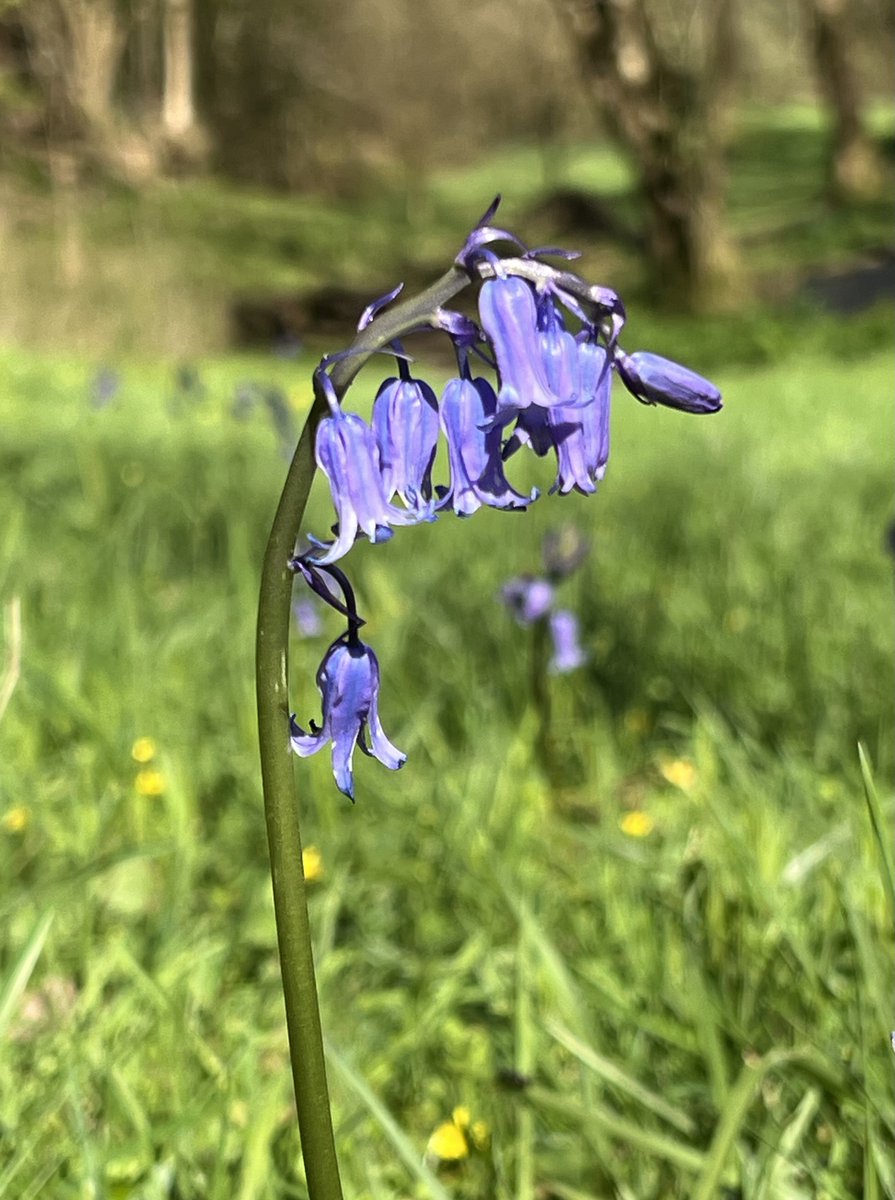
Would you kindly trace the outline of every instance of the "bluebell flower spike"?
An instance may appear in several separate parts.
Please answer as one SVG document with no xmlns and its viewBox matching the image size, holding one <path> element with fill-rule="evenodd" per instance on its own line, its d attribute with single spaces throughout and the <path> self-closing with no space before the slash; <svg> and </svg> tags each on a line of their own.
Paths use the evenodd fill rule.
<svg viewBox="0 0 895 1200">
<path fill-rule="evenodd" d="M 391 770 L 398 770 L 406 761 L 406 756 L 391 743 L 383 730 L 378 709 L 380 674 L 378 661 L 373 651 L 357 637 L 356 632 L 349 631 L 330 646 L 317 673 L 317 683 L 322 699 L 323 725 L 311 721 L 308 733 L 299 726 L 294 715 L 290 715 L 290 746 L 299 757 L 310 757 L 332 742 L 332 768 L 337 787 L 354 802 L 353 754 L 356 746 Z"/>
</svg>

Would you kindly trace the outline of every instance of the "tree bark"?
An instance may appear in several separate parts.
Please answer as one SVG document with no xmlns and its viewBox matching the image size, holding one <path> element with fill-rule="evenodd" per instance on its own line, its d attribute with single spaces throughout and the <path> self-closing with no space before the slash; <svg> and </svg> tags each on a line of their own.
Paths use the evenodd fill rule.
<svg viewBox="0 0 895 1200">
<path fill-rule="evenodd" d="M 865 198 L 878 194 L 882 179 L 881 165 L 878 153 L 863 127 L 861 120 L 860 85 L 850 59 L 849 49 L 851 24 L 848 0 L 802 0 L 802 9 L 810 44 L 819 90 L 827 105 L 832 119 L 833 133 L 829 171 L 830 190 L 834 199 L 845 201 Z"/>
<path fill-rule="evenodd" d="M 726 231 L 723 109 L 722 98 L 731 73 L 733 0 L 713 0 L 713 29 L 705 59 L 698 70 L 671 63 L 659 45 L 642 0 L 564 0 L 575 30 L 580 59 L 609 131 L 633 162 L 646 211 L 646 240 L 657 294 L 664 303 L 693 312 L 727 304 L 738 294 L 740 278 L 736 255 Z"/>
<path fill-rule="evenodd" d="M 164 76 L 162 113 L 163 127 L 166 135 L 174 141 L 180 141 L 189 136 L 195 125 L 195 111 L 193 93 L 192 5 L 189 0 L 164 0 L 163 57 Z"/>
</svg>

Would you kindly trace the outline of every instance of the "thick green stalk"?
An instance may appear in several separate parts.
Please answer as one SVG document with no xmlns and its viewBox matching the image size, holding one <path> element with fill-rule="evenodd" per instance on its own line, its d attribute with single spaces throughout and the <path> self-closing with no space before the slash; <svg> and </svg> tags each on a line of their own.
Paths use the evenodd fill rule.
<svg viewBox="0 0 895 1200">
<path fill-rule="evenodd" d="M 256 681 L 262 778 L 278 941 L 299 1129 L 310 1200 L 340 1200 L 342 1196 L 329 1101 L 304 879 L 301 864 L 302 850 L 298 802 L 289 743 L 288 647 L 293 576 L 287 565 L 294 551 L 315 471 L 314 446 L 317 426 L 327 407 L 323 398 L 317 395 L 295 452 L 273 523 L 262 567 L 256 643 Z M 340 398 L 371 354 L 416 327 L 432 323 L 437 309 L 469 284 L 468 274 L 454 267 L 422 294 L 388 309 L 355 339 L 351 355 L 335 363 L 329 375 Z"/>
</svg>

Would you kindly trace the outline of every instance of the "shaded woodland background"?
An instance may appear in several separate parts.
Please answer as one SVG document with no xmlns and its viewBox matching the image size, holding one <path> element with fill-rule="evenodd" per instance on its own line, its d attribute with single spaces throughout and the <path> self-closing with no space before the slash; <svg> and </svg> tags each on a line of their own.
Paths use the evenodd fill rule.
<svg viewBox="0 0 895 1200">
<path fill-rule="evenodd" d="M 739 114 L 750 107 L 818 103 L 828 132 L 823 203 L 837 207 L 885 197 L 885 147 L 868 136 L 862 110 L 890 95 L 894 13 L 882 0 L 695 0 L 683 6 L 639 0 L 499 0 L 485 5 L 446 6 L 429 0 L 353 0 L 347 3 L 209 0 L 31 0 L 0 6 L 0 119 L 3 222 L 9 273 L 20 250 L 19 291 L 33 296 L 52 273 L 79 296 L 97 264 L 87 227 L 100 199 L 119 204 L 103 221 L 148 250 L 152 234 L 125 198 L 157 193 L 159 184 L 208 180 L 355 205 L 383 195 L 400 196 L 408 219 L 427 202 L 427 182 L 435 172 L 483 161 L 510 144 L 534 146 L 549 226 L 561 234 L 607 240 L 637 253 L 652 300 L 681 312 L 736 308 L 756 297 L 728 213 L 728 165 Z M 626 209 L 598 190 L 559 184 L 572 147 L 609 139 L 628 163 L 633 204 Z M 489 198 L 481 194 L 457 218 L 461 227 Z M 284 237 L 283 258 L 301 259 L 304 248 Z M 44 262 L 32 242 L 55 244 L 56 259 Z M 31 340 L 8 315 L 0 327 Z M 180 254 L 177 270 L 185 277 L 193 269 Z"/>
</svg>

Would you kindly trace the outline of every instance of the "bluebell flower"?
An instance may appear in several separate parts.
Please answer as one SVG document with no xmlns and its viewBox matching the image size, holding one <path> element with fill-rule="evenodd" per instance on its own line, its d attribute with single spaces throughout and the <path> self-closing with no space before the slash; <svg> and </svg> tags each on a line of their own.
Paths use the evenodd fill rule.
<svg viewBox="0 0 895 1200">
<path fill-rule="evenodd" d="M 535 488 L 528 497 L 513 490 L 504 473 L 500 452 L 500 430 L 489 425 L 496 410 L 497 400 L 490 384 L 483 378 L 457 378 L 448 382 L 444 390 L 441 407 L 441 423 L 447 438 L 451 478 L 450 487 L 439 489 L 440 508 L 451 506 L 459 516 L 469 516 L 483 505 L 505 509 L 524 509 L 538 494 Z"/>
<path fill-rule="evenodd" d="M 479 294 L 479 313 L 481 324 L 493 348 L 500 377 L 500 388 L 497 400 L 497 424 L 506 423 L 516 411 L 528 408 L 532 404 L 545 408 L 553 406 L 561 399 L 551 390 L 539 341 L 538 314 L 534 290 L 524 279 L 514 276 L 498 277 L 484 281 Z"/>
<path fill-rule="evenodd" d="M 502 601 L 522 625 L 529 625 L 543 619 L 550 611 L 554 602 L 554 590 L 551 584 L 545 579 L 529 575 L 509 579 L 502 588 L 500 593 Z"/>
<path fill-rule="evenodd" d="M 387 541 L 392 535 L 391 525 L 407 525 L 416 523 L 420 517 L 390 504 L 384 490 L 380 467 L 380 456 L 375 433 L 359 415 L 344 411 L 338 403 L 330 379 L 321 373 L 318 378 L 326 394 L 331 414 L 321 420 L 317 430 L 315 452 L 317 463 L 327 477 L 338 519 L 338 535 L 336 541 L 325 547 L 326 553 L 314 560 L 319 566 L 333 563 L 351 549 L 359 530 L 373 542 Z"/>
<path fill-rule="evenodd" d="M 569 610 L 558 610 L 550 614 L 549 622 L 553 645 L 553 654 L 547 668 L 553 674 L 564 674 L 576 669 L 585 663 L 586 656 L 579 643 L 579 627 L 577 617 Z"/>
<path fill-rule="evenodd" d="M 407 507 L 423 518 L 432 514 L 425 504 L 432 496 L 431 474 L 439 433 L 438 400 L 428 383 L 410 378 L 405 364 L 400 362 L 401 377 L 388 379 L 381 385 L 373 406 L 372 424 L 378 444 L 384 493 L 389 502 L 396 493 Z"/>
<path fill-rule="evenodd" d="M 301 758 L 313 755 L 331 741 L 333 772 L 338 789 L 354 801 L 354 788 L 352 765 L 355 746 L 390 769 L 398 770 L 407 759 L 386 737 L 379 718 L 378 705 L 380 674 L 378 661 L 372 649 L 361 641 L 355 631 L 349 631 L 330 646 L 317 673 L 317 682 L 322 698 L 323 725 L 319 729 L 312 720 L 308 734 L 297 724 L 294 715 L 290 716 L 291 747 Z M 369 730 L 370 742 L 369 748 L 365 737 Z"/>
<path fill-rule="evenodd" d="M 711 382 L 693 371 L 673 361 L 652 353 L 640 351 L 628 355 L 620 351 L 615 355 L 615 366 L 624 385 L 638 400 L 649 405 L 658 404 L 695 414 L 711 414 L 722 408 L 721 393 Z"/>
<path fill-rule="evenodd" d="M 552 448 L 557 454 L 557 477 L 550 491 L 566 494 L 574 488 L 584 495 L 596 491 L 596 482 L 603 477 L 609 453 L 609 427 L 611 375 L 605 349 L 597 343 L 591 331 L 586 330 L 576 339 L 570 339 L 571 345 L 563 347 L 562 358 L 547 359 L 550 372 L 562 372 L 568 379 L 574 370 L 577 376 L 573 403 L 556 405 L 549 409 L 532 406 L 520 413 L 516 427 L 504 450 L 504 457 L 508 457 L 523 445 L 529 445 L 536 455 L 543 456 Z"/>
</svg>

